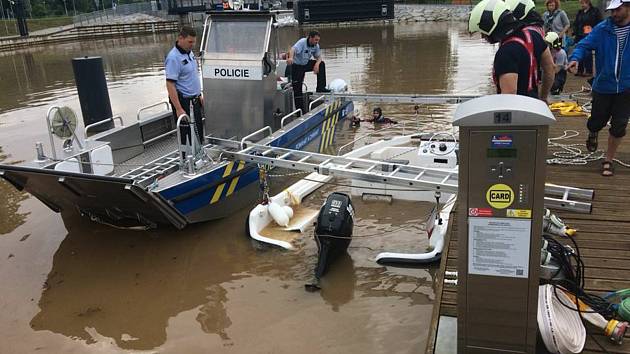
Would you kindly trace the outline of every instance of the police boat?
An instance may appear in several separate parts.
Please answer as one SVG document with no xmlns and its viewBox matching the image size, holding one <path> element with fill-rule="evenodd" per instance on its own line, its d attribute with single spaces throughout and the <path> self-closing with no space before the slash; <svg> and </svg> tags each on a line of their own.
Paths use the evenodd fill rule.
<svg viewBox="0 0 630 354">
<path fill-rule="evenodd" d="M 77 131 L 77 116 L 69 108 L 54 106 L 47 111 L 46 120 L 51 146 L 46 150 L 40 142 L 36 144 L 37 157 L 34 161 L 15 165 L 0 164 L 0 176 L 19 190 L 27 191 L 55 212 L 84 215 L 94 221 L 117 227 L 155 228 L 161 225 L 171 225 L 180 229 L 190 224 L 222 218 L 255 201 L 258 196 L 259 169 L 256 164 L 222 159 L 222 146 L 216 145 L 215 140 L 231 141 L 234 148 L 242 150 L 250 142 L 262 145 L 320 152 L 332 145 L 338 124 L 354 113 L 353 100 L 323 96 L 317 98 L 306 96 L 305 107 L 295 107 L 291 82 L 286 76 L 286 62 L 280 60 L 279 45 L 272 14 L 263 12 L 227 12 L 211 13 L 206 18 L 200 45 L 202 81 L 205 103 L 205 117 L 173 117 L 167 102 L 140 109 L 134 124 L 123 125 L 123 118 L 115 117 L 85 126 L 82 132 Z M 203 144 L 180 145 L 181 126 L 187 120 L 204 119 L 205 135 Z M 90 135 L 96 129 L 117 121 L 121 122 L 118 126 Z M 330 88 L 340 92 L 346 88 L 344 82 L 334 81 L 336 86 Z"/>
</svg>

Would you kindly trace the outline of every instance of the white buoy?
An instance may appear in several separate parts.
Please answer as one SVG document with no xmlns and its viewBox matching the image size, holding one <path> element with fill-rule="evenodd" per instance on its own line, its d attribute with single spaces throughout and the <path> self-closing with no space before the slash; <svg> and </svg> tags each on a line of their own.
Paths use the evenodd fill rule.
<svg viewBox="0 0 630 354">
<path fill-rule="evenodd" d="M 271 202 L 268 205 L 268 210 L 273 220 L 279 225 L 285 227 L 287 227 L 289 222 L 289 217 L 283 207 L 275 203 Z"/>
<path fill-rule="evenodd" d="M 294 213 L 293 209 L 289 206 L 286 205 L 282 207 L 285 212 L 289 218 L 290 220 L 293 217 Z"/>
</svg>

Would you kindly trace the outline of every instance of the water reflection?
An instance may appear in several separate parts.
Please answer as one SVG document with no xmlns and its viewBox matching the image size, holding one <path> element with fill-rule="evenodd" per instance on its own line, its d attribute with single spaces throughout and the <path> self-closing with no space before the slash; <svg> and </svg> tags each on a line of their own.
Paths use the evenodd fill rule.
<svg viewBox="0 0 630 354">
<path fill-rule="evenodd" d="M 71 59 L 75 57 L 97 55 L 103 57 L 105 69 L 110 89 L 123 85 L 122 81 L 139 76 L 157 76 L 163 68 L 164 55 L 172 45 L 172 34 L 161 34 L 157 35 L 63 43 L 46 47 L 38 47 L 24 51 L 19 51 L 14 55 L 0 56 L 0 92 L 4 92 L 0 99 L 0 114 L 29 106 L 45 105 L 67 96 L 77 94 L 71 64 Z"/>
<path fill-rule="evenodd" d="M 332 311 L 338 312 L 340 307 L 353 299 L 357 280 L 353 261 L 350 255 L 346 253 L 338 258 L 332 265 L 331 263 L 329 270 L 321 280 L 320 285 L 321 289 L 320 294 L 322 298 L 327 304 L 331 305 Z"/>
<path fill-rule="evenodd" d="M 251 265 L 251 250 L 238 246 L 231 240 L 215 233 L 202 238 L 195 232 L 164 231 L 152 234 L 121 231 L 112 234 L 108 228 L 95 226 L 83 220 L 74 220 L 74 224 L 53 258 L 53 266 L 46 281 L 39 305 L 41 310 L 30 322 L 34 330 L 49 330 L 73 338 L 80 338 L 90 342 L 95 340 L 85 328 L 93 328 L 101 335 L 114 339 L 122 349 L 150 349 L 165 343 L 167 321 L 181 312 L 203 305 L 197 318 L 204 331 L 217 334 L 226 339 L 225 330 L 231 323 L 226 313 L 226 293 L 221 284 L 244 276 L 233 275 L 247 270 Z M 207 250 L 207 254 L 197 254 L 200 249 Z M 232 258 L 240 254 L 238 263 Z"/>
<path fill-rule="evenodd" d="M 20 213 L 19 210 L 21 202 L 28 198 L 28 194 L 19 191 L 3 179 L 0 179 L 0 195 L 4 196 L 4 200 L 0 204 L 0 235 L 8 234 L 24 223 L 29 214 L 30 213 Z M 6 160 L 10 157 L 4 153 L 0 145 L 0 163 L 11 163 Z"/>
</svg>

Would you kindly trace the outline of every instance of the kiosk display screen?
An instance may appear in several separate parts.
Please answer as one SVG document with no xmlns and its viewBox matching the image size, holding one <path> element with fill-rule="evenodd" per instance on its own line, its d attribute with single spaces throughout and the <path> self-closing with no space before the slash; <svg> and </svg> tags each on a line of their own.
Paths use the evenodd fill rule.
<svg viewBox="0 0 630 354">
<path fill-rule="evenodd" d="M 488 150 L 487 148 L 487 158 L 517 158 L 517 149 L 512 148 L 504 149 L 506 148 L 496 149 L 489 148 Z"/>
</svg>

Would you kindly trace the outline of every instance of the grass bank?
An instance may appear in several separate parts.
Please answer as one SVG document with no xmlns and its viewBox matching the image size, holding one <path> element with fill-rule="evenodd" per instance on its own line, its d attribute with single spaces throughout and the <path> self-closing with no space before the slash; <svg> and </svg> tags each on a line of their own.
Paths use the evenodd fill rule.
<svg viewBox="0 0 630 354">
<path fill-rule="evenodd" d="M 57 27 L 67 25 L 72 23 L 72 17 L 68 16 L 69 17 L 64 16 L 62 17 L 53 17 L 43 18 L 27 19 L 27 24 L 29 32 L 31 32 L 39 30 L 53 27 Z M 10 20 L 0 20 L 0 37 L 5 36 L 10 36 L 17 35 L 18 33 L 16 24 L 16 20 L 12 19 Z"/>
</svg>

